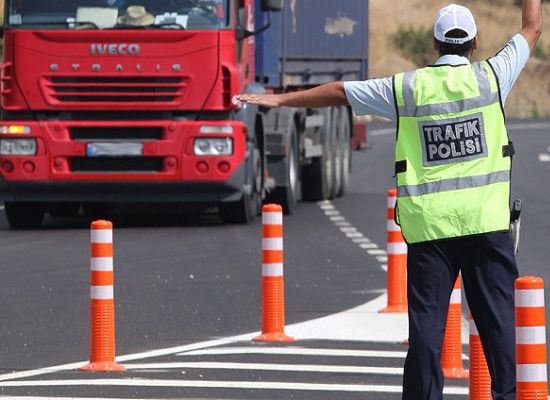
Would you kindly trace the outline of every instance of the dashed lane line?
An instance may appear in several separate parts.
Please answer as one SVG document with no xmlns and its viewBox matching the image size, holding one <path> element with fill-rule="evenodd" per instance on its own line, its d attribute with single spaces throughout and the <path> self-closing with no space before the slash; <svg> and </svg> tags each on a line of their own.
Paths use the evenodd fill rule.
<svg viewBox="0 0 550 400">
<path fill-rule="evenodd" d="M 355 227 L 340 214 L 335 205 L 329 200 L 317 202 L 318 205 L 325 214 L 340 230 L 344 235 L 350 239 L 360 248 L 366 252 L 369 256 L 373 256 L 377 261 L 381 269 L 386 272 L 388 271 L 387 263 L 388 261 L 388 255 L 386 250 L 380 248 L 380 246 L 367 237 Z M 462 339 L 463 343 L 469 343 L 469 322 L 464 318 L 462 318 Z"/>
<path fill-rule="evenodd" d="M 375 257 L 382 270 L 387 271 L 387 254 L 386 250 L 380 248 L 377 244 L 367 237 L 342 216 L 333 203 L 329 200 L 325 200 L 317 203 L 326 216 L 335 224 L 346 237 L 350 239 L 368 254 Z"/>
</svg>

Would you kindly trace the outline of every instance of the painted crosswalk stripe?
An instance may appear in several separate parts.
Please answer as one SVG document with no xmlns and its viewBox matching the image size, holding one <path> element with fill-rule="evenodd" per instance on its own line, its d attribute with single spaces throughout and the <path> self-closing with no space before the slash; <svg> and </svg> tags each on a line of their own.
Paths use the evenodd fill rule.
<svg viewBox="0 0 550 400">
<path fill-rule="evenodd" d="M 71 387 L 78 386 L 110 386 L 143 387 L 193 388 L 244 389 L 273 390 L 314 391 L 335 392 L 387 393 L 401 393 L 403 387 L 395 385 L 331 384 L 327 384 L 292 382 L 263 382 L 241 381 L 179 380 L 171 380 L 149 379 L 133 378 L 131 379 L 90 379 L 46 380 L 14 381 L 0 383 L 0 387 L 52 387 L 67 386 Z M 450 395 L 468 395 L 468 387 L 446 387 L 443 394 Z"/>
<path fill-rule="evenodd" d="M 405 358 L 407 353 L 403 351 L 362 350 L 340 349 L 303 348 L 291 347 L 286 347 L 282 348 L 276 347 L 228 347 L 224 348 L 213 348 L 194 350 L 178 353 L 177 356 L 198 355 L 226 355 L 249 354 L 287 355 L 314 356 L 354 357 L 389 358 Z"/>
<path fill-rule="evenodd" d="M 403 375 L 403 368 L 393 367 L 378 367 L 356 366 L 324 365 L 298 364 L 281 364 L 259 363 L 210 362 L 166 362 L 164 363 L 151 363 L 129 364 L 123 365 L 129 370 L 151 370 L 158 369 L 162 370 L 175 369 L 186 369 L 243 370 L 266 371 L 281 371 L 304 372 L 329 373 L 359 374 L 382 375 Z"/>
</svg>

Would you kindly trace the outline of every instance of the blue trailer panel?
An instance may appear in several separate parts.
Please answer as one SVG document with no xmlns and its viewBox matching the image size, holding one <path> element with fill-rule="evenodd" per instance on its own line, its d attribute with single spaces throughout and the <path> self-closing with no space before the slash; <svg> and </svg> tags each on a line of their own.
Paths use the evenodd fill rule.
<svg viewBox="0 0 550 400">
<path fill-rule="evenodd" d="M 256 73 L 258 81 L 269 87 L 284 89 L 290 87 L 298 87 L 311 86 L 336 80 L 359 80 L 367 78 L 368 39 L 368 0 L 286 0 L 283 12 L 272 13 L 272 26 L 256 37 Z M 268 21 L 267 13 L 262 12 L 257 4 L 256 9 L 256 27 L 264 26 Z"/>
</svg>

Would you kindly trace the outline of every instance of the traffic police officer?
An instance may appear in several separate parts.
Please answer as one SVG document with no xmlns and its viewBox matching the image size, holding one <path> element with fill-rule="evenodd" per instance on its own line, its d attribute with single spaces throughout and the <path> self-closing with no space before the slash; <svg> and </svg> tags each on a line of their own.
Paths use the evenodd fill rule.
<svg viewBox="0 0 550 400">
<path fill-rule="evenodd" d="M 350 104 L 357 115 L 375 114 L 398 120 L 395 157 L 398 196 L 396 216 L 408 245 L 408 266 L 409 348 L 404 369 L 403 400 L 442 400 L 443 380 L 440 358 L 449 301 L 456 279 L 461 271 L 468 304 L 479 331 L 491 376 L 493 399 L 515 400 L 514 282 L 518 275 L 509 229 L 510 219 L 510 173 L 513 150 L 504 125 L 504 103 L 542 32 L 542 0 L 522 0 L 522 28 L 496 56 L 485 61 L 470 63 L 469 58 L 477 46 L 477 27 L 472 13 L 465 7 L 453 4 L 444 7 L 437 14 L 434 29 L 434 46 L 440 56 L 434 65 L 391 77 L 357 82 L 333 82 L 305 91 L 281 94 L 245 94 L 237 96 L 238 100 L 267 107 L 323 107 Z"/>
</svg>

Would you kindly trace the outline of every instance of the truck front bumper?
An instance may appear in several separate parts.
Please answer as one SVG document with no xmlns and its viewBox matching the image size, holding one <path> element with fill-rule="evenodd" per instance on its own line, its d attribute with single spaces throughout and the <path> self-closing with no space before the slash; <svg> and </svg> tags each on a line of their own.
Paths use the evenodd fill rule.
<svg viewBox="0 0 550 400">
<path fill-rule="evenodd" d="M 241 122 L 233 121 L 43 121 L 37 122 L 21 121 L 8 123 L 23 133 L 0 135 L 0 140 L 36 139 L 36 155 L 0 155 L 0 201 L 33 202 L 202 202 L 216 203 L 239 200 L 243 193 L 245 180 L 246 138 L 246 129 Z M 230 141 L 232 148 L 231 154 L 216 155 L 208 154 L 197 154 L 196 140 L 208 139 Z M 6 130 L 7 123 L 3 121 L 0 125 Z"/>
</svg>

